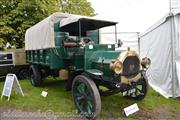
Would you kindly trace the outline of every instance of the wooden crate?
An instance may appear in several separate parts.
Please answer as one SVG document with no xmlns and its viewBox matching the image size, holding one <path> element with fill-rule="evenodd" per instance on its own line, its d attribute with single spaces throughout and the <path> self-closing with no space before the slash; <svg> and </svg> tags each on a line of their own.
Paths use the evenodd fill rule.
<svg viewBox="0 0 180 120">
<path fill-rule="evenodd" d="M 5 51 L 8 52 L 12 52 L 13 54 L 13 63 L 16 65 L 28 64 L 26 62 L 26 58 L 25 49 L 23 48 L 21 49 L 12 49 Z"/>
</svg>

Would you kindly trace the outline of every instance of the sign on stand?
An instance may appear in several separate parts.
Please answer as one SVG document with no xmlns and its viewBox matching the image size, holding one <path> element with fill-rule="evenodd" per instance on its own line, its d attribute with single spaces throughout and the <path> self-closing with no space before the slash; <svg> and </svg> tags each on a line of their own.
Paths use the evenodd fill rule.
<svg viewBox="0 0 180 120">
<path fill-rule="evenodd" d="M 24 96 L 24 94 L 22 90 L 18 80 L 15 74 L 7 74 L 4 86 L 3 91 L 1 97 L 2 100 L 3 96 L 4 96 L 8 97 L 8 101 L 9 101 L 12 89 L 13 88 L 16 92 L 17 93 L 23 94 L 21 95 Z"/>
</svg>

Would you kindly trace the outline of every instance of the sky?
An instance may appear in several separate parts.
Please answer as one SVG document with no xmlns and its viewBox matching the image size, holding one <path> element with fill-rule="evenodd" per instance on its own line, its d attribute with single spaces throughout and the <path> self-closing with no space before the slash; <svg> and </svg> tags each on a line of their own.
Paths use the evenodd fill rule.
<svg viewBox="0 0 180 120">
<path fill-rule="evenodd" d="M 119 23 L 117 29 L 121 32 L 143 32 L 148 28 L 154 24 L 163 17 L 169 12 L 169 0 L 87 0 L 92 3 L 91 4 L 95 11 L 98 15 L 95 17 L 99 18 L 104 19 L 115 21 L 116 21 Z"/>
</svg>

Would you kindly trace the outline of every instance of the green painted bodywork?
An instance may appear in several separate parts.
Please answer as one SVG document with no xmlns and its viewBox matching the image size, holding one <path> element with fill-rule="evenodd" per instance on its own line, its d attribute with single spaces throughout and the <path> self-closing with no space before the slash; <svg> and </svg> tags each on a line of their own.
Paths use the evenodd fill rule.
<svg viewBox="0 0 180 120">
<path fill-rule="evenodd" d="M 115 46 L 113 45 L 100 45 L 96 44 L 98 45 L 93 45 L 93 49 L 91 46 L 86 46 L 85 49 L 85 63 L 84 68 L 85 70 L 90 69 L 97 69 L 102 71 L 105 75 L 110 76 L 112 75 L 112 71 L 111 70 L 110 72 L 109 65 L 113 59 L 114 60 L 117 59 L 120 53 L 121 52 L 115 51 Z"/>
<path fill-rule="evenodd" d="M 71 55 L 71 50 L 63 48 L 64 47 L 59 48 L 61 47 L 57 47 L 55 48 L 46 49 L 42 50 L 30 51 L 26 51 L 26 54 L 27 62 L 37 64 L 44 65 L 50 67 L 50 69 L 60 69 L 68 67 L 66 63 L 69 62 L 72 64 L 70 65 L 74 64 L 78 70 L 79 69 L 83 67 L 82 61 L 83 63 L 83 55 L 75 55 L 72 53 Z"/>
<path fill-rule="evenodd" d="M 69 36 L 69 33 L 65 32 L 61 32 L 59 26 L 59 22 L 58 22 L 54 24 L 55 39 L 54 37 L 55 42 L 55 46 L 56 47 L 52 48 L 37 50 L 32 50 L 26 51 L 26 54 L 27 62 L 44 66 L 48 66 L 51 70 L 56 69 L 56 70 L 61 69 L 72 67 L 75 67 L 76 70 L 80 69 L 85 71 L 89 69 L 97 69 L 103 71 L 104 75 L 110 76 L 112 75 L 112 71 L 110 71 L 109 66 L 110 62 L 118 57 L 120 53 L 116 51 L 115 50 L 115 45 L 100 45 L 99 42 L 99 30 L 87 32 L 87 37 L 94 42 L 92 45 L 85 45 L 84 47 L 68 48 L 63 47 L 63 41 L 72 36 Z M 77 36 L 76 35 L 76 40 L 78 40 Z"/>
</svg>

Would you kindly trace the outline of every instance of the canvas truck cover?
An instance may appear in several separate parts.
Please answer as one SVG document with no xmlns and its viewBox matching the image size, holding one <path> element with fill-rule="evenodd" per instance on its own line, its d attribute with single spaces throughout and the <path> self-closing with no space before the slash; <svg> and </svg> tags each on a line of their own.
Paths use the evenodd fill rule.
<svg viewBox="0 0 180 120">
<path fill-rule="evenodd" d="M 51 48 L 55 47 L 54 36 L 54 23 L 55 23 L 61 20 L 70 16 L 72 15 L 64 13 L 56 12 L 38 23 L 27 30 L 25 34 L 25 50 L 35 50 L 40 49 Z"/>
<path fill-rule="evenodd" d="M 72 15 L 74 16 L 71 16 L 60 21 L 60 26 L 63 31 L 67 31 L 72 30 L 76 32 L 77 31 L 79 31 L 79 27 L 81 27 L 81 31 L 86 31 L 95 30 L 99 29 L 103 27 L 107 27 L 110 26 L 118 24 L 116 23 L 118 22 L 109 21 L 100 19 L 96 19 L 92 17 L 81 16 L 77 15 Z"/>
<path fill-rule="evenodd" d="M 73 15 L 73 16 L 66 18 L 60 21 L 60 24 L 59 24 L 62 31 L 66 32 L 70 32 L 72 35 L 72 33 L 77 36 L 79 36 L 81 31 L 81 36 L 86 35 L 86 32 L 89 31 L 98 30 L 103 27 L 107 27 L 110 26 L 115 25 L 118 23 L 116 22 L 110 21 L 99 19 L 92 17 L 83 16 L 77 15 Z"/>
<path fill-rule="evenodd" d="M 65 32 L 74 32 L 78 33 L 79 31 L 79 20 L 81 23 L 81 31 L 85 31 L 94 30 L 104 27 L 114 25 L 118 23 L 104 20 L 96 19 L 92 17 L 81 16 L 79 15 L 74 15 L 63 13 L 55 13 L 50 16 L 46 18 L 40 22 L 30 28 L 26 31 L 25 38 L 25 49 L 28 50 L 35 50 L 40 49 L 51 48 L 55 47 L 54 38 L 54 23 L 59 22 L 60 22 L 60 26 L 62 31 Z"/>
</svg>

